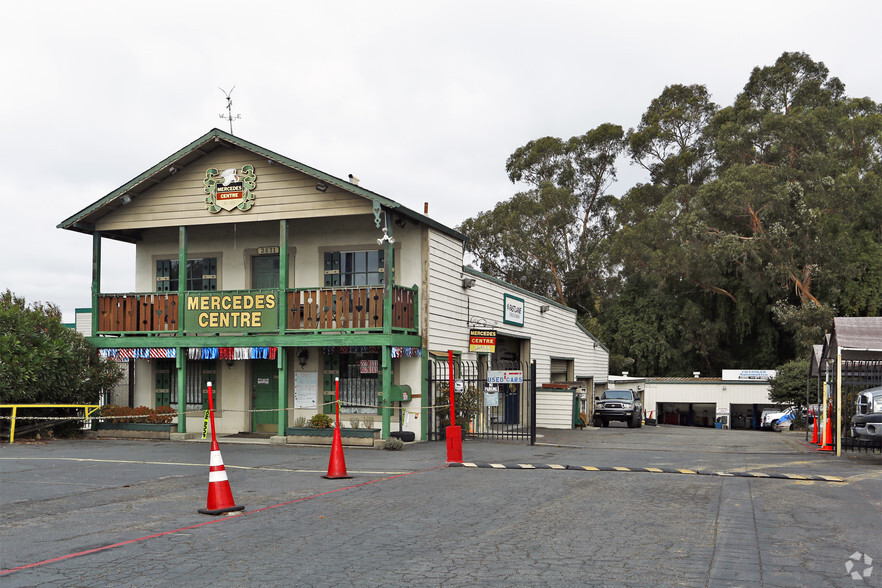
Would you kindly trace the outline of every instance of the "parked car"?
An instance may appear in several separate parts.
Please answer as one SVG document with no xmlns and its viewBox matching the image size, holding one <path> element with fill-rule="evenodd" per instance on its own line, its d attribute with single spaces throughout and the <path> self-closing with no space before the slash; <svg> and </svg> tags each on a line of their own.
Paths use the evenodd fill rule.
<svg viewBox="0 0 882 588">
<path fill-rule="evenodd" d="M 856 439 L 868 441 L 882 441 L 882 387 L 875 387 L 863 391 L 858 394 L 855 405 L 855 414 L 852 418 L 852 434 Z"/>
<path fill-rule="evenodd" d="M 793 423 L 796 413 L 796 408 L 790 407 L 782 411 L 763 412 L 761 426 L 764 429 L 771 429 L 777 432 L 787 429 L 789 430 Z"/>
<path fill-rule="evenodd" d="M 595 397 L 593 424 L 597 427 L 608 427 L 610 421 L 618 421 L 625 422 L 630 429 L 642 426 L 642 403 L 637 393 L 632 390 L 611 390 L 604 391 L 600 396 Z"/>
</svg>

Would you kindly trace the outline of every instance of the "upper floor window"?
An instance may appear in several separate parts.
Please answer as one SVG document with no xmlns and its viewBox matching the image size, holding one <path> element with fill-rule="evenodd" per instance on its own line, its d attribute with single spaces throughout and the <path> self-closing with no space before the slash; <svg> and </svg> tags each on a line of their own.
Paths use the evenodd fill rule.
<svg viewBox="0 0 882 588">
<path fill-rule="evenodd" d="M 362 251 L 324 252 L 324 287 L 343 286 L 373 286 L 384 285 L 384 251 L 380 250 Z"/>
<path fill-rule="evenodd" d="M 205 258 L 187 259 L 185 291 L 210 291 L 217 290 L 217 257 Z M 179 286 L 179 263 L 177 259 L 169 260 L 156 260 L 156 292 L 178 291 Z"/>
<path fill-rule="evenodd" d="M 255 256 L 251 258 L 252 266 L 252 288 L 257 289 L 274 289 L 279 287 L 279 281 L 280 259 L 278 254 L 273 255 L 265 255 Z"/>
</svg>

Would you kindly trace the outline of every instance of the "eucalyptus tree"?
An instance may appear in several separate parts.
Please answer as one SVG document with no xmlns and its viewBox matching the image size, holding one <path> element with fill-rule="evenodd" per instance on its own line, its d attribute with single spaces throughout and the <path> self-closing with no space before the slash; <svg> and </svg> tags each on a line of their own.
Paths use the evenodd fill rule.
<svg viewBox="0 0 882 588">
<path fill-rule="evenodd" d="M 616 178 L 615 160 L 623 147 L 624 131 L 619 125 L 604 124 L 581 135 L 565 140 L 554 137 L 546 137 L 531 141 L 515 150 L 506 162 L 506 170 L 512 183 L 526 183 L 527 189 L 464 222 L 458 229 L 469 236 L 468 250 L 475 258 L 481 270 L 591 314 L 595 312 L 595 295 L 604 265 L 599 260 L 598 244 L 611 229 L 609 210 L 611 199 L 607 191 Z"/>
<path fill-rule="evenodd" d="M 608 244 L 611 263 L 615 265 L 617 280 L 611 282 L 601 320 L 604 335 L 609 338 L 614 352 L 633 359 L 636 372 L 662 375 L 707 369 L 720 354 L 715 301 L 703 295 L 715 287 L 700 259 L 702 252 L 692 247 L 689 238 L 694 216 L 692 203 L 701 185 L 713 176 L 713 152 L 705 130 L 718 108 L 703 85 L 670 85 L 652 101 L 635 129 L 629 131 L 626 138 L 627 150 L 633 163 L 649 171 L 650 181 L 633 187 L 615 204 L 616 228 Z"/>
<path fill-rule="evenodd" d="M 720 264 L 719 288 L 741 287 L 745 295 L 736 297 L 741 317 L 750 313 L 743 307 L 763 302 L 772 319 L 791 342 L 790 355 L 805 353 L 820 338 L 835 314 L 877 315 L 882 309 L 882 189 L 880 182 L 880 148 L 882 141 L 882 109 L 870 99 L 848 99 L 843 82 L 829 75 L 828 68 L 803 53 L 784 53 L 773 66 L 756 67 L 734 105 L 719 112 L 710 127 L 719 163 L 718 177 L 700 190 L 700 212 L 693 237 L 707 248 L 708 255 Z"/>
</svg>

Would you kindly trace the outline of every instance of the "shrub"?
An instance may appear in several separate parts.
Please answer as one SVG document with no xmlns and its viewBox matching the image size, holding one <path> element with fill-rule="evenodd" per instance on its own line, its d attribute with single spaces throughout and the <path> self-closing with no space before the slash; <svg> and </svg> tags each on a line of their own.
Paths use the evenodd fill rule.
<svg viewBox="0 0 882 588">
<path fill-rule="evenodd" d="M 0 293 L 0 384 L 0 398 L 4 404 L 97 404 L 100 392 L 110 390 L 122 376 L 122 371 L 116 363 L 100 357 L 95 347 L 76 331 L 65 326 L 61 321 L 62 316 L 59 308 L 50 303 L 35 302 L 30 304 L 7 289 Z"/>
<path fill-rule="evenodd" d="M 360 423 L 359 418 L 355 417 L 351 417 L 349 420 L 350 426 L 351 428 L 356 429 L 358 428 Z"/>
<path fill-rule="evenodd" d="M 385 441 L 383 445 L 383 450 L 397 451 L 403 449 L 405 443 L 399 439 L 395 437 L 388 437 Z"/>
<path fill-rule="evenodd" d="M 463 428 L 463 431 L 468 430 L 469 423 L 473 420 L 480 410 L 481 393 L 475 386 L 470 384 L 464 393 L 455 393 L 455 424 Z M 437 405 L 449 407 L 449 384 L 445 383 L 438 383 L 438 393 Z M 446 427 L 450 425 L 449 409 L 442 412 L 440 416 L 440 427 Z"/>
<path fill-rule="evenodd" d="M 310 420 L 310 426 L 316 428 L 327 428 L 332 426 L 333 422 L 329 415 L 320 413 L 313 416 Z"/>
<path fill-rule="evenodd" d="M 134 413 L 133 408 L 114 405 L 106 405 L 100 409 L 101 418 L 105 419 L 112 423 L 133 422 L 131 417 Z"/>
<path fill-rule="evenodd" d="M 169 406 L 161 406 L 154 410 L 145 406 L 140 406 L 135 408 L 113 405 L 105 405 L 100 412 L 100 418 L 104 419 L 112 423 L 171 423 L 172 419 L 177 415 L 176 410 Z"/>
<path fill-rule="evenodd" d="M 307 421 L 306 417 L 300 416 L 301 417 L 297 417 L 294 421 L 294 427 L 302 428 L 307 426 Z"/>
<path fill-rule="evenodd" d="M 156 408 L 155 413 L 148 416 L 147 421 L 151 423 L 162 423 L 164 424 L 171 423 L 173 418 L 177 415 L 176 410 L 169 406 L 161 406 Z"/>
</svg>

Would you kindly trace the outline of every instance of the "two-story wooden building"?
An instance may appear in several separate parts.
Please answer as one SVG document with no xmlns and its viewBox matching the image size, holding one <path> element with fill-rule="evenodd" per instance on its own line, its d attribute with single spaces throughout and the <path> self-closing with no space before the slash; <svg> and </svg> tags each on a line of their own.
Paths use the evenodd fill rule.
<svg viewBox="0 0 882 588">
<path fill-rule="evenodd" d="M 219 433 L 262 432 L 282 434 L 298 417 L 333 411 L 334 380 L 340 377 L 343 414 L 377 415 L 385 438 L 393 421 L 426 439 L 426 413 L 432 401 L 426 392 L 429 355 L 451 349 L 469 358 L 469 331 L 477 325 L 498 325 L 499 350 L 523 360 L 536 359 L 539 381 L 581 381 L 603 387 L 607 379 L 608 351 L 576 322 L 575 311 L 463 266 L 465 235 L 348 180 L 340 179 L 222 131 L 214 129 L 58 225 L 93 236 L 90 340 L 106 356 L 131 362 L 134 405 L 170 405 L 178 410 L 178 432 L 200 431 L 207 381 L 215 383 Z M 102 244 L 105 238 L 134 244 L 136 269 L 134 293 L 106 293 L 101 288 Z"/>
</svg>

